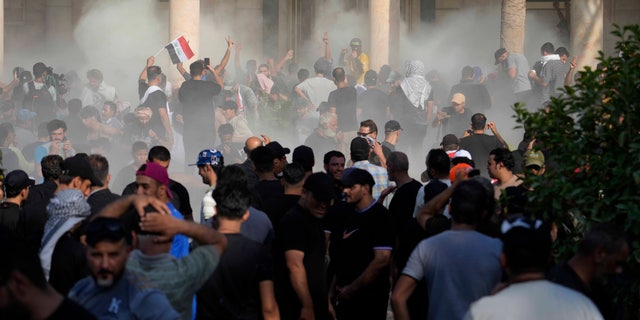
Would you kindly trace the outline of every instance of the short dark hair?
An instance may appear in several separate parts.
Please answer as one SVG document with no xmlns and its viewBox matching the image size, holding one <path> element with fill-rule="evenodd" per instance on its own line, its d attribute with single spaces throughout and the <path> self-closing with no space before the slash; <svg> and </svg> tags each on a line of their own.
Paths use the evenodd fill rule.
<svg viewBox="0 0 640 320">
<path fill-rule="evenodd" d="M 470 66 L 464 66 L 461 73 L 463 79 L 470 78 L 468 77 L 473 77 L 474 73 L 474 71 L 472 67 Z"/>
<path fill-rule="evenodd" d="M 117 113 L 117 105 L 112 101 L 105 101 L 103 105 L 104 106 L 109 106 L 110 109 L 116 113 Z"/>
<path fill-rule="evenodd" d="M 259 146 L 251 151 L 250 155 L 250 159 L 251 159 L 255 167 L 257 172 L 268 172 L 273 171 L 273 161 L 276 157 L 271 149 L 265 146 Z"/>
<path fill-rule="evenodd" d="M 0 254 L 3 258 L 3 261 L 0 265 L 0 286 L 4 286 L 11 276 L 12 272 L 19 272 L 31 281 L 37 287 L 41 289 L 45 289 L 47 285 L 39 258 L 35 251 L 31 249 L 29 245 L 24 239 L 17 236 L 14 232 L 3 226 L 0 226 Z"/>
<path fill-rule="evenodd" d="M 48 155 L 43 157 L 40 163 L 41 165 L 43 178 L 45 181 L 58 179 L 62 174 L 62 170 L 61 165 L 63 161 L 62 157 L 58 155 Z"/>
<path fill-rule="evenodd" d="M 171 160 L 171 154 L 169 150 L 165 147 L 160 145 L 159 145 L 152 147 L 148 152 L 148 161 L 152 161 L 156 160 L 163 161 L 167 161 Z"/>
<path fill-rule="evenodd" d="M 431 149 L 427 155 L 426 161 L 428 169 L 433 169 L 439 174 L 448 174 L 450 170 L 451 164 L 450 159 L 447 154 L 444 150 L 439 148 L 434 148 L 436 149 Z"/>
<path fill-rule="evenodd" d="M 472 180 L 464 180 L 457 185 L 454 189 L 451 197 L 450 208 L 450 214 L 454 222 L 462 224 L 473 225 L 477 225 L 480 221 L 485 209 L 486 192 L 483 186 L 478 181 Z"/>
<path fill-rule="evenodd" d="M 49 121 L 47 124 L 47 129 L 49 133 L 61 128 L 66 132 L 67 128 L 66 124 L 64 121 L 57 119 L 56 119 Z"/>
<path fill-rule="evenodd" d="M 568 58 L 570 55 L 570 54 L 566 47 L 560 47 L 556 49 L 555 53 L 559 55 L 559 56 L 566 55 Z"/>
<path fill-rule="evenodd" d="M 94 117 L 98 120 L 100 120 L 100 113 L 96 107 L 94 106 L 86 106 L 81 110 L 80 115 L 81 119 L 87 119 L 93 117 Z"/>
<path fill-rule="evenodd" d="M 594 253 L 597 248 L 603 247 L 606 253 L 615 253 L 620 251 L 623 245 L 627 240 L 627 239 L 620 227 L 610 222 L 606 222 L 595 225 L 587 232 L 578 247 L 577 254 L 585 256 Z"/>
<path fill-rule="evenodd" d="M 376 124 L 373 120 L 369 119 L 360 122 L 360 127 L 366 127 L 370 129 L 372 133 L 373 132 L 378 132 L 378 129 Z"/>
<path fill-rule="evenodd" d="M 305 168 L 299 163 L 294 162 L 286 165 L 286 166 L 283 172 L 283 177 L 284 181 L 290 185 L 294 185 L 299 183 L 304 180 L 305 176 Z"/>
<path fill-rule="evenodd" d="M 472 130 L 484 130 L 486 123 L 487 120 L 485 115 L 481 113 L 475 113 L 471 118 L 471 126 Z"/>
<path fill-rule="evenodd" d="M 298 80 L 302 82 L 308 78 L 309 78 L 310 73 L 308 69 L 307 69 L 301 68 L 303 69 L 298 70 L 297 75 Z M 317 70 L 316 71 L 317 73 Z"/>
<path fill-rule="evenodd" d="M 335 81 L 339 82 L 343 82 L 346 78 L 345 71 L 342 67 L 337 67 L 333 69 L 332 75 Z"/>
<path fill-rule="evenodd" d="M 92 78 L 101 81 L 103 80 L 103 75 L 101 71 L 97 69 L 91 69 L 86 73 L 87 78 Z"/>
<path fill-rule="evenodd" d="M 220 172 L 215 190 L 212 195 L 216 202 L 217 213 L 222 217 L 233 220 L 241 219 L 249 207 L 251 199 L 248 187 L 248 181 L 244 172 L 239 166 L 227 166 Z"/>
<path fill-rule="evenodd" d="M 332 150 L 324 154 L 323 161 L 323 162 L 326 166 L 327 165 L 330 163 L 331 158 L 336 157 L 346 159 L 345 155 L 341 152 L 336 150 Z"/>
<path fill-rule="evenodd" d="M 555 52 L 554 46 L 552 43 L 548 42 L 544 43 L 540 48 L 541 52 L 545 52 L 550 53 L 550 54 Z"/>
<path fill-rule="evenodd" d="M 98 217 L 88 223 L 86 230 L 86 242 L 89 247 L 94 248 L 99 243 L 104 241 L 112 243 L 117 243 L 124 240 L 127 245 L 130 245 L 131 241 L 130 233 L 124 225 L 122 220 L 118 218 L 104 217 Z"/>
<path fill-rule="evenodd" d="M 156 80 L 162 73 L 161 67 L 153 65 L 155 66 L 153 66 L 147 67 L 147 75 L 148 81 Z"/>
<path fill-rule="evenodd" d="M 88 160 L 92 170 L 97 179 L 101 181 L 104 184 L 106 184 L 107 177 L 109 173 L 109 163 L 106 157 L 98 154 L 93 154 L 88 156 Z"/>
<path fill-rule="evenodd" d="M 135 141 L 132 145 L 132 151 L 131 149 L 132 154 L 139 150 L 144 150 L 148 151 L 148 146 L 145 142 L 141 141 Z"/>
<path fill-rule="evenodd" d="M 195 76 L 201 75 L 202 73 L 205 69 L 204 61 L 202 60 L 198 60 L 190 64 L 190 74 L 192 77 Z"/>
<path fill-rule="evenodd" d="M 226 134 L 232 134 L 234 133 L 234 129 L 232 125 L 228 123 L 224 123 L 226 124 L 221 124 L 218 129 L 218 135 L 221 137 Z"/>
<path fill-rule="evenodd" d="M 497 163 L 502 163 L 509 171 L 513 171 L 513 170 L 515 166 L 515 161 L 511 152 L 509 149 L 505 148 L 497 148 L 492 150 L 489 154 L 494 156 L 494 161 Z"/>
<path fill-rule="evenodd" d="M 518 215 L 508 217 L 504 224 L 518 224 L 511 227 L 506 233 L 502 235 L 503 245 L 503 250 L 506 260 L 507 266 L 514 275 L 530 272 L 544 272 L 547 266 L 551 249 L 551 233 L 549 228 L 539 220 L 530 220 Z"/>
<path fill-rule="evenodd" d="M 407 156 L 405 153 L 397 151 L 393 151 L 395 152 L 391 152 L 391 153 L 387 159 L 387 163 L 391 165 L 392 165 L 394 171 L 405 172 L 407 172 L 409 168 L 409 161 Z"/>
</svg>

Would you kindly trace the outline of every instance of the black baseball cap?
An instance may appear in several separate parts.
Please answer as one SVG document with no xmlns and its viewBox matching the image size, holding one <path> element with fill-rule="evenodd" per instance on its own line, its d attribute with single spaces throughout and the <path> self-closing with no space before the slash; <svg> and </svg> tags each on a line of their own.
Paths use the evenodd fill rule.
<svg viewBox="0 0 640 320">
<path fill-rule="evenodd" d="M 281 158 L 290 153 L 291 152 L 289 148 L 283 148 L 281 144 L 276 141 L 273 141 L 266 145 L 266 147 L 273 151 L 277 158 Z"/>
<path fill-rule="evenodd" d="M 3 182 L 7 190 L 21 190 L 28 187 L 35 185 L 35 180 L 29 178 L 26 172 L 19 170 L 15 170 L 8 173 L 4 178 Z"/>
<path fill-rule="evenodd" d="M 375 185 L 375 181 L 372 175 L 367 171 L 362 169 L 356 168 L 349 168 L 343 172 L 342 180 L 344 187 L 350 187 L 356 184 L 364 185 L 368 185 L 372 187 Z"/>
<path fill-rule="evenodd" d="M 310 175 L 305 181 L 303 188 L 306 190 L 311 192 L 316 200 L 321 202 L 333 200 L 334 196 L 334 188 L 335 188 L 333 179 L 327 174 L 322 172 L 318 172 Z"/>
</svg>

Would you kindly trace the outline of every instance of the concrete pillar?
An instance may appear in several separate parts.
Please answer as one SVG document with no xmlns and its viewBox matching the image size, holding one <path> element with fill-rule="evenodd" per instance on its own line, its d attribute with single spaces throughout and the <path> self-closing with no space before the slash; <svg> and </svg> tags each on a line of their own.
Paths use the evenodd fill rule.
<svg viewBox="0 0 640 320">
<path fill-rule="evenodd" d="M 526 0 L 502 0 L 501 20 L 500 45 L 510 52 L 523 53 L 524 47 L 525 27 L 526 5 Z"/>
<path fill-rule="evenodd" d="M 400 1 L 391 0 L 390 3 L 390 19 L 389 42 L 390 51 L 389 54 L 389 60 L 385 63 L 392 65 L 397 65 L 400 61 L 400 50 L 394 50 L 394 48 L 400 48 L 401 19 Z"/>
<path fill-rule="evenodd" d="M 0 0 L 0 73 L 1 75 L 4 70 L 4 0 Z"/>
<path fill-rule="evenodd" d="M 603 25 L 604 11 L 603 0 L 582 0 L 580 1 L 572 1 L 571 16 L 571 53 L 577 56 L 577 68 L 580 69 L 588 65 L 595 69 L 597 62 L 598 51 L 603 50 Z"/>
<path fill-rule="evenodd" d="M 190 47 L 195 54 L 192 60 L 198 59 L 199 54 L 200 32 L 200 0 L 170 0 L 169 9 L 169 38 L 167 43 L 182 35 L 189 43 Z M 171 67 L 168 75 L 169 79 L 173 86 L 179 86 L 184 80 L 183 78 L 174 67 Z M 185 62 L 185 68 L 188 70 L 190 64 Z"/>
<path fill-rule="evenodd" d="M 378 70 L 383 65 L 389 63 L 389 55 L 390 28 L 391 24 L 390 17 L 391 0 L 370 0 L 369 6 L 370 22 L 370 40 L 369 69 L 374 70 Z"/>
<path fill-rule="evenodd" d="M 72 0 L 46 0 L 45 5 L 45 41 L 46 45 L 49 50 L 67 50 L 73 43 L 73 36 L 74 32 L 72 8 Z"/>
</svg>

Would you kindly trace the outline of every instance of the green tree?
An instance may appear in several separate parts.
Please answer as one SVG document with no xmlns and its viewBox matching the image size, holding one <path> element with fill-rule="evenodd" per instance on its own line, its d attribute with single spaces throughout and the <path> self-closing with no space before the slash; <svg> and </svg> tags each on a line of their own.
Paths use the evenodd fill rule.
<svg viewBox="0 0 640 320">
<path fill-rule="evenodd" d="M 615 26 L 614 35 L 619 38 L 616 47 L 620 54 L 613 57 L 605 57 L 603 53 L 599 54 L 600 67 L 594 70 L 588 67 L 579 73 L 579 80 L 571 87 L 565 87 L 565 93 L 557 98 L 553 98 L 547 110 L 530 113 L 521 106 L 515 105 L 517 121 L 540 142 L 547 151 L 547 163 L 550 167 L 544 177 L 527 178 L 536 191 L 530 194 L 530 208 L 556 221 L 568 234 L 557 243 L 558 259 L 565 258 L 575 252 L 575 246 L 584 231 L 596 222 L 612 221 L 620 225 L 630 236 L 631 253 L 624 271 L 632 283 L 617 288 L 616 300 L 628 307 L 631 318 L 640 319 L 640 208 L 640 25 L 630 25 L 623 27 Z"/>
</svg>

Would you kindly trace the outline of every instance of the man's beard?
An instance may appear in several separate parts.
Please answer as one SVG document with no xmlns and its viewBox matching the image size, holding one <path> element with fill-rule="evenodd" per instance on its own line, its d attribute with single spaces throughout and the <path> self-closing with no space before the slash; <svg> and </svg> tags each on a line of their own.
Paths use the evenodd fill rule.
<svg viewBox="0 0 640 320">
<path fill-rule="evenodd" d="M 96 285 L 103 288 L 107 288 L 113 286 L 121 277 L 123 272 L 118 273 L 114 273 L 106 270 L 101 269 L 98 273 L 94 278 Z M 103 275 L 107 277 L 105 277 L 101 276 Z"/>
<path fill-rule="evenodd" d="M 329 128 L 323 128 L 322 131 L 323 135 L 329 138 L 334 138 L 336 135 L 337 133 L 338 132 Z"/>
</svg>

